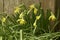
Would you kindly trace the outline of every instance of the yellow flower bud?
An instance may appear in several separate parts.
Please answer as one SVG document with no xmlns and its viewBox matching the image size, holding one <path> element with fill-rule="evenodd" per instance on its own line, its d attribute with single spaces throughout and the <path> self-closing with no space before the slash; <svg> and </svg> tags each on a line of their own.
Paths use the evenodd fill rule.
<svg viewBox="0 0 60 40">
<path fill-rule="evenodd" d="M 26 21 L 23 19 L 18 19 L 17 22 L 18 22 L 22 25 L 26 24 Z"/>
<path fill-rule="evenodd" d="M 6 20 L 6 18 L 4 17 L 0 20 L 4 23 Z"/>
<path fill-rule="evenodd" d="M 36 20 L 39 20 L 41 16 L 41 14 L 38 16 L 36 16 Z"/>
<path fill-rule="evenodd" d="M 31 6 L 30 4 L 30 9 L 36 8 L 35 7 L 35 5 L 33 3 Z"/>
<path fill-rule="evenodd" d="M 56 19 L 55 15 L 51 12 L 51 17 L 50 15 L 49 20 L 55 21 Z"/>
<path fill-rule="evenodd" d="M 35 20 L 35 22 L 33 24 L 34 27 L 37 27 L 36 22 L 38 20 Z"/>
<path fill-rule="evenodd" d="M 36 16 L 38 9 L 37 8 L 34 8 L 34 13 Z"/>
<path fill-rule="evenodd" d="M 14 11 L 14 13 L 19 13 L 21 8 L 17 7 L 16 7 Z"/>
</svg>

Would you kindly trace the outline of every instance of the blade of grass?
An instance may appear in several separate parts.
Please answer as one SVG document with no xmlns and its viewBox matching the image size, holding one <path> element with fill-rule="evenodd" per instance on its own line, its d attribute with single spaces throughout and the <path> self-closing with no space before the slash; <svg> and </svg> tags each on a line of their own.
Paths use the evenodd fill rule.
<svg viewBox="0 0 60 40">
<path fill-rule="evenodd" d="M 56 26 L 59 22 L 60 21 L 56 22 L 52 29 L 51 28 L 51 33 L 53 31 Z"/>
</svg>

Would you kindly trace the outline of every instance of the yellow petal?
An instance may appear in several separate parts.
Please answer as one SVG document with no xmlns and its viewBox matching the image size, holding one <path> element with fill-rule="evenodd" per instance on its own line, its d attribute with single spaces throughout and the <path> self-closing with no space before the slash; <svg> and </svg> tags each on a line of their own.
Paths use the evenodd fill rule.
<svg viewBox="0 0 60 40">
<path fill-rule="evenodd" d="M 16 21 L 19 22 L 21 20 L 19 19 Z"/>
<path fill-rule="evenodd" d="M 36 16 L 38 9 L 37 8 L 34 8 L 34 13 Z"/>
<path fill-rule="evenodd" d="M 19 12 L 21 8 L 17 7 L 16 7 L 14 11 L 14 13 L 19 13 Z"/>
<path fill-rule="evenodd" d="M 41 14 L 38 16 L 36 16 L 36 20 L 39 20 L 41 16 Z"/>
<path fill-rule="evenodd" d="M 23 19 L 18 19 L 17 22 L 19 22 L 21 25 L 26 24 L 26 21 Z"/>
<path fill-rule="evenodd" d="M 1 21 L 4 22 L 6 21 L 6 18 L 4 16 Z"/>
<path fill-rule="evenodd" d="M 51 17 L 50 15 L 49 20 L 55 21 L 56 19 L 55 15 L 51 12 Z"/>
<path fill-rule="evenodd" d="M 36 22 L 38 20 L 35 20 L 35 22 L 33 24 L 34 27 L 37 27 Z"/>
<path fill-rule="evenodd" d="M 31 6 L 30 4 L 30 9 L 36 8 L 35 7 L 35 5 L 33 3 Z"/>
</svg>

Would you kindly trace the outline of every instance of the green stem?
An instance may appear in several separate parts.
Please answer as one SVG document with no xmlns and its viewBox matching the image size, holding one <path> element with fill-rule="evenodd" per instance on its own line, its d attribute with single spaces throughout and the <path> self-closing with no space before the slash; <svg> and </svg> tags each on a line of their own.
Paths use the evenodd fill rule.
<svg viewBox="0 0 60 40">
<path fill-rule="evenodd" d="M 2 36 L 0 36 L 0 40 L 2 40 Z"/>
<path fill-rule="evenodd" d="M 33 35 L 35 33 L 36 27 L 35 27 L 33 31 Z"/>
<path fill-rule="evenodd" d="M 20 30 L 20 40 L 22 40 L 22 30 Z"/>
<path fill-rule="evenodd" d="M 54 29 L 59 22 L 60 21 L 56 22 L 56 23 L 51 30 L 52 33 L 54 31 Z"/>
</svg>

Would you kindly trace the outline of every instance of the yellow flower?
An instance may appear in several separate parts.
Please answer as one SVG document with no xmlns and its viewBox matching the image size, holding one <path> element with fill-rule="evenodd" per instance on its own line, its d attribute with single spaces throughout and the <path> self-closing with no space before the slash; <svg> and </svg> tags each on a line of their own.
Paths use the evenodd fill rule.
<svg viewBox="0 0 60 40">
<path fill-rule="evenodd" d="M 35 20 L 35 22 L 33 24 L 34 27 L 37 27 L 36 22 L 38 20 Z"/>
<path fill-rule="evenodd" d="M 16 7 L 14 11 L 14 13 L 19 13 L 21 8 L 17 7 Z"/>
<path fill-rule="evenodd" d="M 0 20 L 4 23 L 6 20 L 6 18 L 4 17 Z"/>
<path fill-rule="evenodd" d="M 34 4 L 33 4 L 31 5 L 30 6 L 30 10 L 34 9 L 34 14 L 36 15 L 38 10 L 37 7 L 36 9 Z"/>
<path fill-rule="evenodd" d="M 35 5 L 33 3 L 31 6 L 30 4 L 30 9 L 36 8 L 35 7 Z"/>
<path fill-rule="evenodd" d="M 36 16 L 36 20 L 39 20 L 41 16 L 41 14 L 38 16 Z"/>
<path fill-rule="evenodd" d="M 18 19 L 17 22 L 18 22 L 22 25 L 26 24 L 26 21 L 22 18 L 23 19 Z"/>
<path fill-rule="evenodd" d="M 51 12 L 51 17 L 50 15 L 49 20 L 55 21 L 56 19 L 55 15 Z"/>
<path fill-rule="evenodd" d="M 36 16 L 38 9 L 37 8 L 34 8 L 34 13 Z"/>
</svg>

